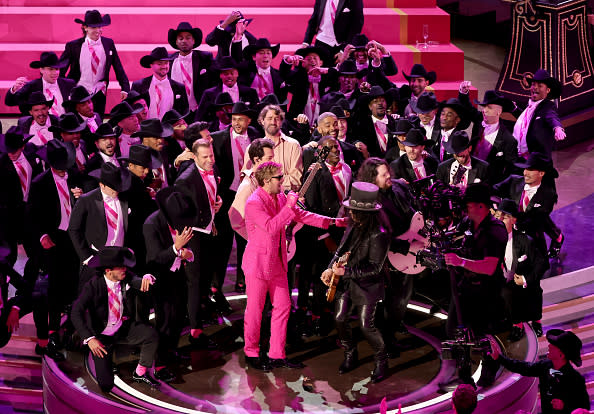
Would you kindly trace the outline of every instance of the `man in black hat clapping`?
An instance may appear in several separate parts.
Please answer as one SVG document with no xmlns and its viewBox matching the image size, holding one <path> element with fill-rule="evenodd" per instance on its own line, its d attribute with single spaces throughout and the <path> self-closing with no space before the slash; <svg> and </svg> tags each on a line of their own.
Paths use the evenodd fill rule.
<svg viewBox="0 0 594 414">
<path fill-rule="evenodd" d="M 133 380 L 154 387 L 161 385 L 147 372 L 153 365 L 158 345 L 158 335 L 151 326 L 134 320 L 134 313 L 128 290 L 130 286 L 143 292 L 148 291 L 153 281 L 152 275 L 146 275 L 141 279 L 130 274 L 129 269 L 135 265 L 134 253 L 128 248 L 116 246 L 106 246 L 101 248 L 89 262 L 89 266 L 97 270 L 98 276 L 84 285 L 81 292 L 72 309 L 72 320 L 76 329 L 90 350 L 93 357 L 98 384 L 103 392 L 108 392 L 112 389 L 114 381 L 113 364 L 112 358 L 114 346 L 120 344 L 140 346 L 140 360 L 132 375 Z"/>
<path fill-rule="evenodd" d="M 58 124 L 58 118 L 48 112 L 53 104 L 53 100 L 47 100 L 41 91 L 37 91 L 32 93 L 22 107 L 27 110 L 30 115 L 19 118 L 18 125 L 23 131 L 27 131 L 32 137 L 29 142 L 37 146 L 43 146 L 49 141 L 55 138 L 55 134 L 49 131 L 49 126 Z"/>
<path fill-rule="evenodd" d="M 117 80 L 121 88 L 121 99 L 125 99 L 130 89 L 129 81 L 121 62 L 113 40 L 102 36 L 103 28 L 111 24 L 111 19 L 108 13 L 102 16 L 97 10 L 87 10 L 83 20 L 76 18 L 75 22 L 81 24 L 84 36 L 66 43 L 64 51 L 59 60 L 66 63 L 59 72 L 64 77 L 69 68 L 68 78 L 73 79 L 79 85 L 84 86 L 93 96 L 94 108 L 102 117 L 105 111 L 106 97 L 109 80 L 110 69 L 113 67 Z"/>
<path fill-rule="evenodd" d="M 157 47 L 148 55 L 143 56 L 140 60 L 140 65 L 145 68 L 151 69 L 152 75 L 142 79 L 134 81 L 132 85 L 132 89 L 148 97 L 149 101 L 147 103 L 149 108 L 148 117 L 160 119 L 164 116 L 166 112 L 172 109 L 176 109 L 180 113 L 184 114 L 189 111 L 187 95 L 185 85 L 170 78 L 169 74 L 171 58 L 164 47 Z"/>
<path fill-rule="evenodd" d="M 181 22 L 176 29 L 169 29 L 168 34 L 168 42 L 172 47 L 178 51 L 171 55 L 172 61 L 170 72 L 170 78 L 184 85 L 188 99 L 189 109 L 193 115 L 196 110 L 201 99 L 203 91 L 211 86 L 212 80 L 211 67 L 213 63 L 213 56 L 211 52 L 200 51 L 195 49 L 199 47 L 202 41 L 202 33 L 201 29 L 192 27 L 190 23 L 186 22 Z M 194 115 L 189 117 L 194 119 Z"/>
<path fill-rule="evenodd" d="M 561 94 L 561 83 L 544 69 L 540 69 L 531 77 L 525 77 L 526 82 L 530 85 L 530 96 L 527 108 L 522 112 L 518 109 L 513 113 L 518 117 L 512 133 L 518 142 L 518 152 L 521 157 L 527 158 L 528 154 L 534 152 L 539 152 L 550 158 L 552 153 L 554 142 L 565 139 L 565 132 L 560 120 L 553 100 L 559 98 Z"/>
<path fill-rule="evenodd" d="M 42 52 L 39 60 L 30 63 L 31 68 L 40 70 L 41 77 L 32 81 L 28 81 L 26 77 L 18 77 L 14 85 L 9 90 L 5 97 L 5 104 L 8 106 L 20 106 L 28 100 L 30 95 L 34 92 L 39 92 L 43 93 L 47 101 L 53 100 L 53 104 L 50 108 L 50 114 L 57 117 L 65 113 L 61 103 L 68 97 L 71 90 L 76 84 L 74 81 L 60 76 L 60 70 L 66 66 L 67 62 L 60 61 L 54 52 Z M 20 108 L 23 113 L 27 113 L 24 108 Z"/>
<path fill-rule="evenodd" d="M 434 142 L 426 138 L 424 129 L 419 129 L 413 128 L 406 134 L 406 138 L 402 143 L 405 147 L 406 152 L 390 164 L 390 169 L 392 173 L 392 178 L 397 179 L 402 179 L 408 184 L 417 180 L 422 179 L 435 173 L 437 169 L 437 161 L 429 154 L 425 152 L 425 147 L 433 146 Z"/>
<path fill-rule="evenodd" d="M 440 163 L 437 169 L 435 178 L 443 183 L 459 187 L 463 189 L 472 183 L 484 182 L 488 182 L 489 178 L 489 166 L 486 162 L 474 157 L 470 155 L 472 150 L 469 137 L 465 131 L 456 131 L 450 137 L 448 141 L 444 143 L 444 147 L 447 152 L 453 154 L 453 158 Z"/>
<path fill-rule="evenodd" d="M 582 341 L 573 332 L 560 329 L 551 329 L 546 334 L 547 341 L 549 341 L 547 358 L 533 363 L 510 359 L 502 355 L 498 345 L 491 342 L 491 356 L 507 369 L 520 375 L 539 378 L 539 385 L 542 413 L 547 414 L 558 413 L 569 414 L 578 408 L 590 409 L 590 399 L 587 391 L 584 377 L 573 367 L 571 363 L 579 367 L 583 364 L 580 354 L 582 349 Z"/>
</svg>

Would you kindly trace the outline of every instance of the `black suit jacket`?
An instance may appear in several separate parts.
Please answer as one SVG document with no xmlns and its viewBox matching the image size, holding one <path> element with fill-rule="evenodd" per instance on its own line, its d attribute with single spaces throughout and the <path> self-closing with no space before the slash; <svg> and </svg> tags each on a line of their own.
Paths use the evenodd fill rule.
<svg viewBox="0 0 594 414">
<path fill-rule="evenodd" d="M 364 22 L 363 7 L 363 0 L 340 0 L 338 4 L 335 19 L 333 26 L 337 43 L 351 42 L 354 35 L 359 34 L 363 27 Z M 314 10 L 309 20 L 304 39 L 305 43 L 311 44 L 313 38 L 318 32 L 322 19 L 327 0 L 316 0 L 314 6 Z"/>
<path fill-rule="evenodd" d="M 192 50 L 192 80 L 193 78 L 192 86 L 196 102 L 199 103 L 204 90 L 210 87 L 213 82 L 213 73 L 211 73 L 211 67 L 213 63 L 213 56 L 211 52 L 207 52 L 196 50 Z M 179 52 L 175 52 L 171 56 L 174 60 L 179 56 Z M 170 69 L 169 76 L 171 76 L 171 68 Z M 179 113 L 183 115 L 185 113 Z M 171 67 L 173 66 L 172 62 Z"/>
<path fill-rule="evenodd" d="M 392 174 L 392 178 L 397 179 L 402 178 L 409 183 L 417 180 L 412 164 L 405 153 L 403 155 L 393 161 L 390 165 L 390 169 Z M 430 155 L 425 157 L 423 163 L 427 177 L 436 173 L 438 165 L 437 160 Z"/>
<path fill-rule="evenodd" d="M 28 115 L 29 116 L 24 116 L 19 118 L 17 124 L 18 126 L 28 133 L 30 129 L 32 124 L 34 121 L 32 116 Z M 58 118 L 51 114 L 49 114 L 49 117 L 51 125 L 57 125 L 58 123 Z M 56 132 L 52 133 L 52 134 L 55 139 L 59 139 L 60 138 L 60 134 Z"/>
<path fill-rule="evenodd" d="M 238 83 L 247 87 L 251 87 L 257 74 L 257 67 L 253 60 L 245 61 L 240 65 L 240 73 Z M 273 84 L 274 93 L 281 102 L 286 101 L 288 90 L 279 70 L 271 67 L 270 72 Z"/>
<path fill-rule="evenodd" d="M 370 156 L 375 157 L 384 158 L 387 152 L 392 148 L 397 146 L 397 139 L 395 135 L 389 131 L 396 131 L 396 122 L 393 117 L 387 115 L 388 122 L 386 135 L 388 139 L 386 149 L 386 151 L 382 151 L 380 147 L 371 114 L 360 121 L 355 130 L 355 135 L 359 141 L 363 142 L 367 147 Z"/>
<path fill-rule="evenodd" d="M 11 210 L 21 208 L 24 204 L 23 195 L 19 177 L 14 166 L 7 153 L 0 153 L 0 174 L 2 177 L 2 184 L 0 187 L 0 208 L 7 208 Z M 25 157 L 31 166 L 32 172 L 31 183 L 36 176 L 42 172 L 42 167 L 35 155 L 37 148 L 34 144 L 27 143 L 24 150 Z"/>
<path fill-rule="evenodd" d="M 487 182 L 489 177 L 489 166 L 486 162 L 471 156 L 471 168 L 468 174 L 468 178 L 467 183 L 469 184 L 474 183 L 477 179 L 481 182 Z M 450 184 L 450 170 L 455 159 L 452 158 L 443 162 L 438 165 L 435 178 L 447 184 Z"/>
<path fill-rule="evenodd" d="M 104 247 L 107 239 L 108 233 L 102 194 L 99 188 L 79 197 L 78 201 L 73 208 L 68 231 L 72 240 L 75 249 L 81 262 L 85 260 L 97 252 L 91 249 L 91 244 L 97 249 Z M 128 225 L 128 201 L 119 197 L 124 226 L 124 245 L 127 245 L 126 240 Z"/>
<path fill-rule="evenodd" d="M 537 105 L 530 122 L 526 136 L 526 140 L 529 152 L 539 152 L 545 154 L 550 158 L 552 153 L 555 141 L 555 137 L 554 128 L 558 126 L 562 126 L 555 104 L 551 100 L 545 99 Z M 513 113 L 517 117 L 521 114 L 522 110 L 518 109 Z"/>
<path fill-rule="evenodd" d="M 221 82 L 218 85 L 205 90 L 199 103 L 198 109 L 196 112 L 196 121 L 210 121 L 209 114 L 212 104 L 214 104 L 216 97 L 221 93 L 223 88 Z M 238 84 L 239 92 L 239 99 L 251 107 L 258 103 L 259 99 L 256 91 L 252 88 Z M 218 120 L 214 120 L 218 123 Z"/>
<path fill-rule="evenodd" d="M 117 79 L 122 91 L 130 92 L 130 85 L 129 81 L 119 57 L 113 40 L 112 39 L 101 36 L 101 40 L 105 53 L 106 59 L 103 77 L 102 81 L 109 85 L 109 71 L 113 67 Z M 68 77 L 77 82 L 81 79 L 80 56 L 82 46 L 85 41 L 85 37 L 70 41 L 66 44 L 65 49 L 59 60 L 67 60 L 69 65 L 60 70 L 60 75 L 65 77 L 69 68 Z"/>
<path fill-rule="evenodd" d="M 28 111 L 22 106 L 28 99 L 31 93 L 39 91 L 39 92 L 43 92 L 43 82 L 41 78 L 37 78 L 27 83 L 19 90 L 13 94 L 9 89 L 5 97 L 5 104 L 8 106 L 19 106 L 19 108 L 24 115 L 29 115 Z M 57 81 L 58 86 L 62 95 L 63 100 L 67 100 L 71 90 L 77 84 L 73 80 L 62 77 L 59 77 Z"/>
<path fill-rule="evenodd" d="M 217 54 L 217 58 L 230 55 L 229 51 L 232 40 L 234 33 L 219 29 L 217 25 L 206 37 L 205 41 L 210 47 L 218 46 Z M 244 33 L 250 45 L 256 42 L 256 37 L 246 30 Z M 233 45 L 238 45 L 240 50 L 242 42 L 237 42 Z"/>
<path fill-rule="evenodd" d="M 162 277 L 167 284 L 166 277 L 177 256 L 174 252 L 172 247 L 174 243 L 169 229 L 169 225 L 165 217 L 161 211 L 157 210 L 147 217 L 143 226 L 143 233 L 146 244 L 146 262 L 148 266 L 153 267 L 157 270 L 154 275 L 158 279 Z"/>
<path fill-rule="evenodd" d="M 211 134 L 213 147 L 217 168 L 220 173 L 221 181 L 219 186 L 223 199 L 226 199 L 229 194 L 226 194 L 235 177 L 232 154 L 231 139 L 231 127 Z M 257 132 L 253 127 L 248 127 L 248 135 L 250 142 L 259 136 Z M 234 198 L 234 192 L 230 195 Z"/>
<path fill-rule="evenodd" d="M 184 85 L 168 77 L 173 94 L 173 108 L 182 115 L 187 113 L 189 109 L 188 99 Z M 132 90 L 134 90 L 141 94 L 146 94 L 147 98 L 147 106 L 150 106 L 149 88 L 152 80 L 152 75 L 133 82 L 132 86 Z"/>
<path fill-rule="evenodd" d="M 212 218 L 208 196 L 205 184 L 199 171 L 196 163 L 192 163 L 180 173 L 175 182 L 175 188 L 187 196 L 191 199 L 196 210 L 196 219 L 192 226 L 194 227 L 205 228 L 211 222 Z M 215 174 L 216 181 L 220 181 L 218 175 Z"/>
</svg>

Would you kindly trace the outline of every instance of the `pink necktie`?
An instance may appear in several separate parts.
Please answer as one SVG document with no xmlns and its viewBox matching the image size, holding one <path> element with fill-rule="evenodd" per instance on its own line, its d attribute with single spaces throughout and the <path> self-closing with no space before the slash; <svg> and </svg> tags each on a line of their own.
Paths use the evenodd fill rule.
<svg viewBox="0 0 594 414">
<path fill-rule="evenodd" d="M 160 88 L 159 85 L 155 84 L 156 102 L 157 117 L 160 118 L 161 118 L 161 107 L 160 109 L 162 98 L 162 93 Z"/>
<path fill-rule="evenodd" d="M 88 42 L 88 46 L 91 56 L 91 68 L 94 76 L 95 75 L 96 76 L 98 71 L 99 63 L 100 65 L 100 60 L 93 46 L 89 43 Z"/>
<path fill-rule="evenodd" d="M 337 11 L 337 0 L 331 0 L 331 10 L 332 8 L 331 15 L 331 20 L 334 25 Z"/>
<path fill-rule="evenodd" d="M 213 170 L 207 171 L 200 170 L 200 173 L 202 177 L 206 187 L 210 203 L 213 208 L 215 204 L 216 190 L 211 181 L 209 177 L 210 176 L 214 176 L 214 174 Z"/>
<path fill-rule="evenodd" d="M 36 134 L 40 140 L 43 145 L 47 144 L 48 140 L 46 138 L 43 134 L 41 129 L 39 129 Z"/>
<path fill-rule="evenodd" d="M 375 122 L 374 125 L 377 134 L 380 139 L 381 149 L 382 151 L 386 151 L 387 145 L 387 139 L 385 135 L 380 126 L 379 127 L 380 122 Z"/>
<path fill-rule="evenodd" d="M 312 118 L 315 114 L 315 111 L 318 99 L 318 94 L 316 93 L 316 89 L 314 85 L 314 83 L 310 83 L 310 92 L 309 90 L 311 97 L 311 110 Z"/>
<path fill-rule="evenodd" d="M 339 199 L 341 202 L 344 200 L 346 193 L 346 189 L 341 176 L 342 167 L 342 163 L 339 162 L 336 166 L 327 165 L 332 175 L 335 185 Z"/>
<path fill-rule="evenodd" d="M 445 153 L 444 142 L 447 142 L 448 138 L 446 134 L 444 133 L 442 133 L 442 137 L 440 147 L 440 161 L 443 161 Z"/>
<path fill-rule="evenodd" d="M 415 174 L 417 179 L 422 179 L 423 177 L 418 167 L 415 166 L 414 169 Z"/>
<path fill-rule="evenodd" d="M 106 216 L 106 220 L 108 225 L 114 232 L 117 230 L 118 216 L 117 212 L 112 208 L 110 207 L 106 201 L 104 201 L 104 205 Z"/>
<path fill-rule="evenodd" d="M 67 189 L 62 180 L 57 180 L 56 183 L 59 195 L 67 216 L 69 218 L 71 213 L 71 209 L 70 198 Z"/>
<path fill-rule="evenodd" d="M 55 116 L 59 118 L 59 114 L 55 107 L 56 107 L 56 102 L 54 99 L 54 102 L 51 108 L 50 109 L 50 113 Z M 53 100 L 54 98 L 54 96 L 50 88 L 46 88 L 45 93 L 46 96 L 48 100 Z"/>
<path fill-rule="evenodd" d="M 525 190 L 522 192 L 521 203 L 520 207 L 522 212 L 525 212 L 528 205 L 530 201 L 528 195 L 528 194 Z"/>
<path fill-rule="evenodd" d="M 268 85 L 263 75 L 259 73 L 257 74 L 258 80 L 258 95 L 260 99 L 264 98 L 265 96 L 269 94 L 268 87 Z"/>
<path fill-rule="evenodd" d="M 237 136 L 235 140 L 236 149 L 237 149 L 239 157 L 238 158 L 238 169 L 240 172 L 243 166 L 243 162 L 245 154 L 245 152 L 239 140 L 241 137 L 245 138 L 245 136 Z"/>
<path fill-rule="evenodd" d="M 191 89 L 192 81 L 191 77 L 184 64 L 182 60 L 183 59 L 179 59 L 180 68 L 183 76 L 183 79 L 185 88 L 188 98 L 190 97 L 191 93 Z"/>
<path fill-rule="evenodd" d="M 22 188 L 23 196 L 25 196 L 27 192 L 27 188 L 28 180 L 27 172 L 26 170 L 19 160 L 15 160 L 14 163 L 16 167 L 16 171 L 19 177 L 20 183 Z"/>
<path fill-rule="evenodd" d="M 117 322 L 118 321 L 119 321 L 121 317 L 120 301 L 117 293 L 108 286 L 107 288 L 108 290 L 108 301 L 109 309 L 114 316 Z"/>
</svg>

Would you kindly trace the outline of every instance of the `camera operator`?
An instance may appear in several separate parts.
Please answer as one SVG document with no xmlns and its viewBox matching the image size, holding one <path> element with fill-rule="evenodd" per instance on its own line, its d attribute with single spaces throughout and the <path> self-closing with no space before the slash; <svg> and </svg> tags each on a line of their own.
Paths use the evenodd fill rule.
<svg viewBox="0 0 594 414">
<path fill-rule="evenodd" d="M 458 274 L 462 277 L 458 284 L 460 309 L 456 309 L 455 302 L 453 299 L 448 315 L 447 332 L 450 337 L 454 334 L 457 323 L 457 312 L 461 312 L 461 319 L 464 326 L 471 329 L 476 337 L 487 333 L 502 316 L 500 294 L 503 277 L 501 264 L 504 259 L 507 240 L 507 232 L 504 225 L 490 214 L 490 188 L 485 183 L 474 183 L 467 186 L 463 199 L 467 209 L 467 216 L 461 222 L 460 226 L 468 226 L 472 233 L 472 237 L 468 238 L 463 245 L 462 256 L 456 253 L 445 253 L 445 264 L 458 268 Z"/>
<path fill-rule="evenodd" d="M 571 360 L 578 367 L 583 364 L 580 355 L 582 347 L 582 341 L 572 332 L 559 329 L 551 329 L 545 334 L 549 343 L 547 358 L 533 363 L 511 359 L 500 354 L 499 346 L 492 343 L 491 357 L 510 371 L 525 376 L 538 377 L 542 412 L 544 414 L 552 413 L 567 414 L 578 408 L 590 409 L 590 403 L 584 377 L 577 372 L 570 363 Z"/>
</svg>

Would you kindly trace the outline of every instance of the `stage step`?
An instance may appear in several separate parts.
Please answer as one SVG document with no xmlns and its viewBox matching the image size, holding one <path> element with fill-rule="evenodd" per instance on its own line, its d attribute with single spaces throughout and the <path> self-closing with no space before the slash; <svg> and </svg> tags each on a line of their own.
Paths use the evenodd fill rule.
<svg viewBox="0 0 594 414">
<path fill-rule="evenodd" d="M 546 306 L 543 309 L 543 316 L 542 321 L 543 325 L 548 326 L 567 322 L 568 321 L 579 320 L 592 314 L 594 310 L 594 295 L 589 295 L 584 297 L 581 297 L 552 305 Z"/>
<path fill-rule="evenodd" d="M 98 8 L 104 14 L 103 7 L 122 6 L 145 7 L 172 6 L 170 7 L 183 6 L 187 6 L 188 2 L 184 0 L 173 0 L 169 1 L 159 0 L 102 0 L 99 7 L 96 0 L 56 0 L 51 3 L 57 7 L 75 7 Z M 383 8 L 388 7 L 405 8 L 409 7 L 422 8 L 436 7 L 436 0 L 364 0 L 364 9 L 365 12 L 372 8 Z M 236 0 L 200 0 L 200 7 L 228 7 L 228 13 L 220 16 L 222 20 L 228 15 L 230 11 L 235 9 L 244 10 Z M 43 0 L 4 0 L 2 6 L 19 7 L 23 6 L 32 7 L 47 6 L 47 1 Z M 283 0 L 283 6 L 288 7 L 308 7 L 313 11 L 315 0 Z M 280 1 L 276 0 L 250 0 L 250 7 L 278 7 Z"/>
<path fill-rule="evenodd" d="M 580 338 L 583 344 L 588 344 L 594 341 L 594 324 L 588 324 L 584 325 L 579 325 L 574 328 L 569 329 Z M 538 338 L 538 344 L 539 348 L 538 355 L 543 356 L 547 354 L 548 346 L 548 342 L 545 335 L 541 336 L 543 337 Z M 545 327 L 544 332 L 548 331 Z M 591 366 L 594 367 L 594 361 Z"/>
<path fill-rule="evenodd" d="M 409 73 L 414 63 L 423 63 L 428 70 L 439 70 L 439 80 L 444 81 L 460 80 L 460 75 L 464 70 L 464 53 L 453 44 L 443 44 L 431 46 L 427 49 L 420 48 L 410 45 L 387 44 L 384 45 L 393 57 L 398 67 L 399 72 L 392 80 L 399 83 L 406 81 L 402 72 Z M 0 67 L 4 68 L 2 75 L 4 79 L 15 79 L 23 75 L 32 80 L 39 77 L 39 71 L 29 67 L 30 62 L 39 59 L 40 54 L 44 51 L 53 51 L 60 55 L 65 45 L 52 43 L 48 44 L 24 43 L 0 44 Z M 117 47 L 120 58 L 130 82 L 151 75 L 151 70 L 140 66 L 140 58 L 148 53 L 160 44 L 118 44 Z M 280 52 L 273 61 L 273 67 L 278 68 L 284 55 L 288 54 L 292 55 L 296 50 L 300 48 L 302 44 L 281 44 Z M 199 50 L 209 51 L 216 55 L 216 48 L 202 45 Z M 110 71 L 110 81 L 116 81 L 115 73 Z M 168 51 L 172 54 L 175 50 L 168 46 Z M 449 63 L 443 66 L 444 61 Z"/>
<path fill-rule="evenodd" d="M 114 39 L 116 44 L 128 42 L 166 43 L 168 29 L 176 26 L 181 21 L 187 21 L 202 28 L 205 36 L 229 14 L 229 7 L 104 7 L 101 12 L 111 14 L 112 24 L 104 29 L 104 35 Z M 84 15 L 86 7 L 8 7 L 3 9 L 0 15 L 0 37 L 3 42 L 14 43 L 43 43 L 49 40 L 56 43 L 65 43 L 81 36 L 80 25 L 74 23 L 74 19 Z M 429 40 L 449 44 L 450 36 L 449 14 L 438 8 L 371 8 L 365 10 L 365 23 L 363 31 L 371 39 L 375 39 L 382 43 L 414 44 L 417 40 L 422 41 L 422 28 L 424 24 L 429 25 Z M 312 11 L 311 7 L 247 7 L 241 9 L 244 15 L 254 19 L 249 28 L 250 32 L 260 37 L 268 37 L 271 42 L 292 43 L 302 42 L 308 20 Z M 16 30 L 20 27 L 30 27 L 36 30 Z M 150 28 L 150 30 L 128 30 L 131 28 Z M 385 30 L 389 27 L 396 30 Z"/>
</svg>

